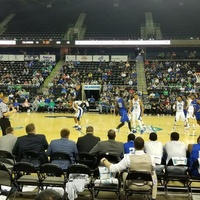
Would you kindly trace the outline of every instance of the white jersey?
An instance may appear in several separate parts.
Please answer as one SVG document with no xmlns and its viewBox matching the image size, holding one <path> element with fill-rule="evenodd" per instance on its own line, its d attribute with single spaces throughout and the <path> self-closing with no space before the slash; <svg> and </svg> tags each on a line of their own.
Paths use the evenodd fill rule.
<svg viewBox="0 0 200 200">
<path fill-rule="evenodd" d="M 181 102 L 177 101 L 176 104 L 176 112 L 183 112 L 184 108 L 184 102 L 182 100 Z"/>
<path fill-rule="evenodd" d="M 189 108 L 188 106 L 188 112 L 192 112 L 193 114 L 194 110 L 194 107 L 192 103 L 192 100 L 190 99 L 188 100 L 188 104 Z"/>
<path fill-rule="evenodd" d="M 136 113 L 140 113 L 141 111 L 140 100 L 139 99 L 135 101 L 133 98 L 132 102 L 133 108 L 133 112 Z"/>
</svg>

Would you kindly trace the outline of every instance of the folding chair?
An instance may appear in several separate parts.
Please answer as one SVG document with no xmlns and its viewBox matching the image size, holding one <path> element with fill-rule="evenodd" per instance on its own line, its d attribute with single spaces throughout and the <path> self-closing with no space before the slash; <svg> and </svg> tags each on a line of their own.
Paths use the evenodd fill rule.
<svg viewBox="0 0 200 200">
<path fill-rule="evenodd" d="M 18 187 L 17 188 L 17 192 L 23 194 L 24 185 L 25 186 L 36 186 L 38 190 L 37 193 L 39 192 L 40 188 L 40 175 L 37 168 L 32 164 L 31 163 L 23 162 L 19 162 L 15 164 L 13 168 L 14 177 L 14 181 L 16 182 Z M 31 191 L 30 194 L 32 194 Z M 35 195 L 35 192 L 34 193 Z"/>
<path fill-rule="evenodd" d="M 187 158 L 183 157 L 175 157 L 171 158 L 165 168 L 165 182 L 164 184 L 165 188 L 165 192 L 167 196 L 168 194 L 168 188 L 175 189 L 182 189 L 186 188 L 189 196 L 189 176 L 187 162 Z M 168 187 L 168 183 L 171 181 L 178 181 L 178 182 L 183 184 L 183 187 L 173 186 Z"/>
<path fill-rule="evenodd" d="M 37 168 L 38 168 L 42 165 L 42 161 L 41 161 L 39 153 L 32 151 L 27 151 L 22 153 L 20 162 L 27 162 L 32 164 Z"/>
<path fill-rule="evenodd" d="M 199 164 L 200 162 L 200 158 L 196 159 L 192 165 L 192 167 L 190 169 L 190 176 L 189 180 L 190 194 L 192 197 L 193 190 L 200 192 L 199 191 L 199 185 L 197 186 L 192 186 L 192 183 L 195 183 L 200 184 L 200 168 Z"/>
<path fill-rule="evenodd" d="M 64 196 L 63 197 L 65 196 L 65 192 L 66 182 L 67 181 L 66 177 L 66 173 L 57 165 L 50 163 L 46 163 L 48 164 L 43 164 L 40 169 L 40 176 L 41 180 L 40 185 L 42 190 L 43 190 L 45 186 L 47 190 L 48 187 L 58 187 L 63 188 L 64 192 Z"/>
<path fill-rule="evenodd" d="M 12 170 L 15 163 L 16 162 L 14 156 L 9 152 L 4 150 L 0 150 L 0 162 L 1 162 L 5 165 L 7 169 Z"/>
<path fill-rule="evenodd" d="M 4 164 L 0 162 L 0 195 L 2 195 L 6 194 L 4 195 L 8 197 L 5 199 L 9 199 L 10 195 L 15 191 L 16 185 L 13 178 L 11 173 L 9 169 Z M 6 186 L 10 187 L 10 188 L 9 192 L 4 192 L 6 191 L 2 189 L 2 186 Z"/>
<path fill-rule="evenodd" d="M 94 199 L 93 181 L 89 167 L 83 164 L 73 164 L 69 166 L 67 173 L 68 181 L 66 185 L 66 190 L 68 194 L 68 198 L 73 192 L 76 193 L 76 196 L 80 193 L 84 191 L 85 188 L 87 188 L 90 193 L 90 199 Z M 75 189 L 74 190 L 71 194 L 71 188 Z"/>
<path fill-rule="evenodd" d="M 89 167 L 92 174 L 94 174 L 95 169 L 96 171 L 97 165 L 97 160 L 95 156 L 88 153 L 78 153 L 76 156 L 76 163 L 83 164 Z"/>
<path fill-rule="evenodd" d="M 53 164 L 55 164 L 61 167 L 62 169 L 62 170 L 66 171 L 68 167 L 72 162 L 69 154 L 61 152 L 56 152 L 50 155 L 50 162 Z"/>
<path fill-rule="evenodd" d="M 126 200 L 128 200 L 128 198 L 134 194 L 140 194 L 147 195 L 149 199 L 151 199 L 150 196 L 152 193 L 153 182 L 151 174 L 149 172 L 141 171 L 129 171 L 125 179 L 124 187 L 125 195 Z"/>
<path fill-rule="evenodd" d="M 94 189 L 95 197 L 97 197 L 100 191 L 113 192 L 116 194 L 118 199 L 120 199 L 121 180 L 121 178 L 119 173 L 110 173 L 107 167 L 101 166 L 100 162 L 102 158 L 106 158 L 109 162 L 114 163 L 118 163 L 119 161 L 119 160 L 118 156 L 107 153 L 105 154 L 100 154 L 97 159 L 97 161 L 99 165 L 97 173 L 95 173 Z"/>
</svg>

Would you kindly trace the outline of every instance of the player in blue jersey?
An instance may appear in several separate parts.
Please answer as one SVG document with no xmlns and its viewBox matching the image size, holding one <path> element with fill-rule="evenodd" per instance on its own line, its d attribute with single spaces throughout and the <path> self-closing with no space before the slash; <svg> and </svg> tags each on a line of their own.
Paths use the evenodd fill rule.
<svg viewBox="0 0 200 200">
<path fill-rule="evenodd" d="M 119 130 L 123 125 L 124 127 L 125 122 L 129 123 L 128 124 L 129 130 L 132 134 L 131 125 L 131 123 L 128 116 L 128 110 L 126 105 L 124 101 L 123 94 L 121 94 L 119 98 L 116 101 L 116 106 L 119 111 L 119 115 L 121 116 L 120 122 L 121 122 L 117 127 L 116 129 L 119 131 Z"/>
<path fill-rule="evenodd" d="M 198 98 L 196 101 L 196 105 L 194 109 L 194 114 L 196 118 L 197 124 L 200 125 L 200 101 Z"/>
</svg>

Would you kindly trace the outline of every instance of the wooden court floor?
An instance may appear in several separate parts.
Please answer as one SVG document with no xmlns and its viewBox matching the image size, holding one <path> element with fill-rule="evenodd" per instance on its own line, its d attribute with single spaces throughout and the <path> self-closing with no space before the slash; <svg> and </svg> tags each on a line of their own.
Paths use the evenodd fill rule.
<svg viewBox="0 0 200 200">
<path fill-rule="evenodd" d="M 36 127 L 36 133 L 45 134 L 48 141 L 50 142 L 51 140 L 60 138 L 60 130 L 63 128 L 68 128 L 70 131 L 70 139 L 76 142 L 78 137 L 82 136 L 85 132 L 87 126 L 94 126 L 94 134 L 99 137 L 103 140 L 107 140 L 107 131 L 110 129 L 114 129 L 119 123 L 121 117 L 109 114 L 87 113 L 84 114 L 81 120 L 82 124 L 82 133 L 78 131 L 73 128 L 74 125 L 73 114 L 67 113 L 15 113 L 10 119 L 12 125 L 15 129 L 15 136 L 21 136 L 27 133 L 25 131 L 25 126 L 30 123 L 34 123 Z M 157 132 L 158 136 L 158 140 L 164 144 L 170 140 L 170 134 L 172 130 L 174 120 L 174 116 L 144 116 L 143 119 L 146 131 L 143 134 L 137 133 L 136 136 L 142 136 L 146 142 L 148 141 L 149 133 L 153 131 Z M 187 145 L 192 143 L 196 143 L 196 139 L 200 134 L 200 128 L 195 121 L 196 129 L 194 130 L 191 128 L 187 130 L 184 129 L 183 122 L 179 121 L 177 125 L 176 130 L 180 135 L 180 141 L 182 141 Z M 124 125 L 117 134 L 116 140 L 119 141 L 126 142 L 127 138 L 127 135 L 129 132 L 127 124 Z"/>
</svg>

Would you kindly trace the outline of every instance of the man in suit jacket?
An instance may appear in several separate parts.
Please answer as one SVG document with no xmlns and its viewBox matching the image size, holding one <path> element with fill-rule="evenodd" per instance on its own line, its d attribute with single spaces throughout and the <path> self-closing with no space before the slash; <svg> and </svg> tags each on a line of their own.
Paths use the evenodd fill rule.
<svg viewBox="0 0 200 200">
<path fill-rule="evenodd" d="M 78 152 L 75 141 L 69 140 L 70 131 L 67 129 L 62 129 L 60 132 L 61 139 L 52 140 L 49 146 L 47 151 L 47 155 L 50 156 L 54 153 L 56 152 L 60 152 L 69 154 L 72 162 L 73 164 L 75 160 L 75 156 Z M 63 160 L 54 160 L 51 162 L 58 165 L 63 169 L 67 169 L 70 163 Z"/>
<path fill-rule="evenodd" d="M 116 134 L 114 130 L 110 129 L 108 132 L 107 137 L 108 135 L 108 140 L 106 141 L 100 141 L 94 146 L 90 152 L 92 154 L 96 154 L 107 153 L 111 154 L 116 155 L 120 158 L 121 158 L 124 152 L 123 145 L 123 143 L 121 142 L 115 141 Z"/>
<path fill-rule="evenodd" d="M 98 141 L 99 143 L 100 139 L 101 138 L 94 136 L 93 131 L 94 133 L 94 128 L 92 126 L 88 126 L 86 129 L 86 135 L 82 137 L 79 137 L 77 141 L 77 148 L 79 153 L 81 152 L 85 152 L 89 153 L 90 151 L 97 143 Z"/>
<path fill-rule="evenodd" d="M 27 135 L 19 137 L 18 138 L 12 151 L 13 155 L 17 156 L 17 160 L 19 161 L 22 159 L 24 151 L 25 152 L 30 151 L 34 152 L 33 151 L 39 154 L 39 158 L 41 163 L 46 163 L 48 161 L 46 156 L 45 151 L 48 147 L 48 143 L 46 139 L 45 135 L 41 134 L 36 134 L 35 126 L 33 123 L 26 125 L 26 131 Z"/>
</svg>

